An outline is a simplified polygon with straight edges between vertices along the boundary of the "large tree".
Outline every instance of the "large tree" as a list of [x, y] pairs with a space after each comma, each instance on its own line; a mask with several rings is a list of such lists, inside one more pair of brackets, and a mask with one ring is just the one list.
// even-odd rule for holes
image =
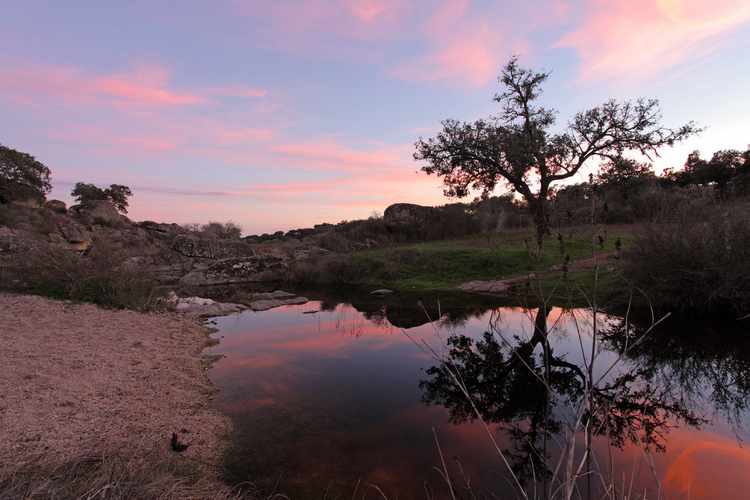
[[42, 201], [51, 188], [49, 168], [30, 155], [4, 146], [0, 143], [0, 202], [4, 203], [16, 200], [22, 200], [33, 198]]
[[628, 151], [635, 151], [650, 159], [657, 155], [660, 147], [673, 144], [699, 131], [692, 122], [675, 129], [662, 127], [659, 103], [652, 98], [621, 102], [610, 100], [601, 105], [579, 113], [560, 131], [553, 132], [556, 111], [535, 104], [542, 93], [542, 86], [550, 74], [522, 68], [514, 56], [504, 68], [499, 80], [504, 89], [493, 98], [501, 106], [499, 115], [469, 123], [450, 119], [442, 122], [443, 130], [434, 137], [416, 141], [415, 160], [427, 162], [421, 170], [443, 178], [446, 196], [461, 197], [468, 195], [472, 189], [481, 191], [483, 196], [489, 195], [499, 183], [504, 183], [524, 197], [533, 216], [536, 228], [538, 250], [541, 254], [544, 237], [549, 231], [548, 200], [551, 186], [555, 183], [570, 178], [595, 159], [617, 159]]

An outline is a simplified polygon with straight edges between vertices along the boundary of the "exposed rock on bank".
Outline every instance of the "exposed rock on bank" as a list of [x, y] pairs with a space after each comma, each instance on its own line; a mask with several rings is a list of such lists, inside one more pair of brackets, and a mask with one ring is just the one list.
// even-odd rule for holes
[[273, 292], [247, 293], [238, 298], [243, 303], [223, 302], [218, 302], [209, 298], [195, 297], [185, 297], [181, 298], [172, 292], [167, 300], [169, 305], [177, 312], [199, 317], [210, 317], [221, 316], [236, 313], [248, 309], [255, 311], [263, 311], [286, 305], [298, 305], [306, 303], [309, 299], [287, 292], [278, 290]]

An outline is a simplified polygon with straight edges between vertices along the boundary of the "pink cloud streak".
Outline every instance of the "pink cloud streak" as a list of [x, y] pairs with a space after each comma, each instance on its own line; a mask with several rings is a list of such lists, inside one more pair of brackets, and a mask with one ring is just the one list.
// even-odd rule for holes
[[750, 20], [750, 3], [743, 0], [585, 0], [586, 17], [576, 29], [562, 37], [557, 43], [556, 47], [570, 47], [577, 51], [581, 59], [580, 77], [585, 80], [650, 74], [685, 61], [698, 54], [712, 50], [720, 37]]
[[72, 103], [107, 101], [113, 105], [178, 106], [198, 104], [206, 100], [195, 93], [177, 91], [168, 88], [169, 79], [166, 70], [155, 66], [141, 67], [129, 72], [104, 76], [88, 74], [74, 68], [51, 66], [32, 66], [0, 71], [0, 91], [6, 94], [24, 98], [47, 98]]

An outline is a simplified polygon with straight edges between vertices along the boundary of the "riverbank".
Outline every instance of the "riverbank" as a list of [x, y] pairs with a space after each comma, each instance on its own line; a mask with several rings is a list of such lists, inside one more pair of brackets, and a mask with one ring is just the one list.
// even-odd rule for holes
[[[56, 301], [39, 297], [0, 294], [0, 332], [0, 465], [0, 497], [75, 497], [77, 493], [102, 488], [112, 490], [101, 498], [158, 496], [162, 498], [227, 498], [231, 493], [220, 483], [218, 466], [230, 427], [228, 419], [212, 407], [211, 400], [215, 392], [206, 374], [208, 362], [201, 354], [209, 339], [207, 329], [195, 321], [173, 314], [145, 314], [131, 311], [103, 309], [93, 305]], [[179, 445], [188, 445], [182, 452], [172, 449], [173, 433]]]
[[622, 275], [619, 255], [634, 242], [637, 226], [632, 225], [613, 226], [582, 226], [562, 229], [546, 239], [542, 258], [532, 255], [534, 233], [528, 228], [460, 239], [397, 245], [383, 248], [358, 251], [320, 262], [296, 275], [299, 286], [345, 286], [365, 290], [388, 289], [401, 294], [441, 294], [463, 292], [486, 294], [507, 298], [509, 302], [520, 303], [545, 301], [562, 307], [587, 306], [593, 294], [608, 299], [622, 294], [626, 302], [628, 286]]

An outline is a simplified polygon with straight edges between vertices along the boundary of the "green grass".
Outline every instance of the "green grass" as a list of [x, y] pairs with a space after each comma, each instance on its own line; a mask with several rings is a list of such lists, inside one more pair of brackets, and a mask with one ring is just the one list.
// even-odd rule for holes
[[589, 227], [563, 229], [564, 250], [561, 250], [556, 231], [546, 239], [543, 258], [537, 259], [530, 256], [528, 246], [534, 247], [534, 236], [532, 230], [518, 230], [466, 239], [419, 243], [357, 252], [352, 255], [352, 264], [361, 271], [359, 283], [372, 286], [383, 286], [399, 290], [443, 290], [452, 289], [466, 281], [503, 279], [551, 269], [554, 265], [561, 265], [566, 254], [573, 261], [591, 257], [593, 248], [598, 252], [613, 252], [618, 237], [625, 248], [632, 239], [632, 228], [628, 226], [610, 226], [605, 228], [606, 234], [603, 245], [599, 245], [596, 232]]

